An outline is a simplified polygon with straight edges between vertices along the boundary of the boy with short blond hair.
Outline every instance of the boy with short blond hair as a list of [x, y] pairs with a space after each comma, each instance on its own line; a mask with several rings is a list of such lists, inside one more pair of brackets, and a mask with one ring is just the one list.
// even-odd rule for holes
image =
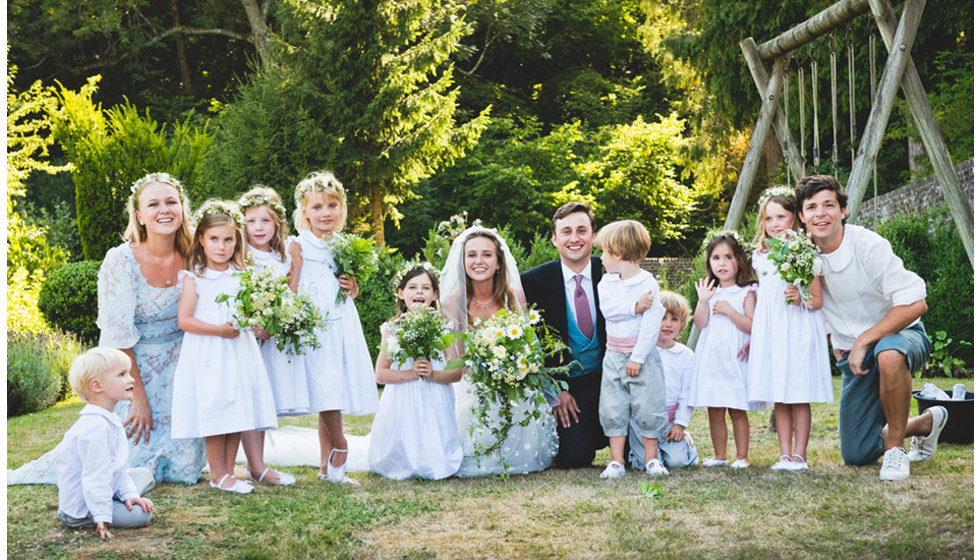
[[[94, 348], [75, 358], [69, 372], [69, 381], [73, 390], [88, 404], [79, 412], [80, 418], [65, 434], [57, 460], [59, 499], [59, 519], [72, 528], [94, 527], [101, 538], [113, 538], [108, 526], [127, 528], [147, 526], [152, 516], [153, 502], [140, 494], [153, 487], [153, 478], [147, 469], [128, 469], [128, 444], [121, 419], [112, 412], [119, 401], [132, 399], [134, 381], [129, 372], [132, 365], [130, 357], [121, 351], [109, 348]], [[137, 471], [137, 478], [148, 481], [142, 490], [135, 486], [130, 470]]]
[[[606, 272], [598, 286], [601, 311], [606, 320], [607, 347], [603, 363], [599, 410], [603, 430], [610, 439], [611, 462], [599, 477], [615, 478], [625, 475], [625, 449], [631, 417], [636, 421], [637, 431], [643, 442], [645, 472], [650, 475], [669, 475], [658, 456], [658, 439], [666, 429], [667, 418], [664, 381], [660, 357], [654, 349], [658, 326], [664, 313], [659, 296], [659, 286], [655, 278], [639, 266], [651, 247], [649, 234], [643, 225], [632, 219], [607, 224], [597, 235], [597, 242], [602, 250], [601, 260]], [[652, 301], [648, 306], [643, 298], [652, 294]]]

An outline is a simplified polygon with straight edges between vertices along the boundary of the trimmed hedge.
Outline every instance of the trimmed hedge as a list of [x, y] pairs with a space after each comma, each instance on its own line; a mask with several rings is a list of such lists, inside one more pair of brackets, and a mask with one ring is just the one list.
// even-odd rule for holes
[[96, 319], [98, 311], [97, 280], [100, 263], [96, 261], [82, 261], [67, 264], [57, 269], [46, 278], [39, 294], [38, 306], [46, 321], [57, 328], [74, 334], [86, 341], [95, 342], [99, 335]]

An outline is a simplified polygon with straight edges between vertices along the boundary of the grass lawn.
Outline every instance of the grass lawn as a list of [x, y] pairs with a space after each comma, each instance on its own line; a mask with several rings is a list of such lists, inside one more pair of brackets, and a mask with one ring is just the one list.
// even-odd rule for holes
[[[909, 480], [890, 484], [878, 480], [878, 467], [843, 467], [838, 448], [836, 404], [814, 406], [809, 459], [811, 471], [803, 473], [769, 471], [779, 452], [775, 436], [767, 430], [768, 413], [749, 413], [752, 429], [749, 470], [678, 468], [667, 477], [654, 480], [634, 471], [623, 478], [608, 482], [597, 478], [609, 450], [601, 451], [595, 469], [559, 470], [506, 478], [394, 482], [370, 473], [354, 473], [362, 488], [345, 487], [318, 482], [314, 467], [287, 469], [298, 477], [298, 484], [287, 488], [260, 487], [250, 495], [233, 495], [209, 489], [205, 480], [195, 485], [161, 484], [149, 494], [158, 508], [149, 528], [115, 531], [116, 539], [102, 542], [91, 530], [68, 530], [57, 518], [57, 489], [52, 486], [13, 486], [7, 488], [7, 555], [11, 558], [188, 558], [192, 559], [325, 558], [889, 558], [972, 558], [974, 553], [974, 445], [941, 445], [932, 461], [913, 465]], [[42, 412], [7, 420], [8, 468], [15, 468], [52, 448], [74, 421], [82, 402], [63, 403]], [[703, 458], [711, 452], [705, 411], [696, 411], [691, 430]], [[344, 418], [349, 434], [363, 434], [370, 430], [370, 417]], [[315, 427], [314, 416], [284, 420], [283, 424]], [[928, 380], [949, 390], [957, 379]], [[916, 390], [927, 380], [914, 380]], [[973, 380], [964, 382], [972, 392]]]

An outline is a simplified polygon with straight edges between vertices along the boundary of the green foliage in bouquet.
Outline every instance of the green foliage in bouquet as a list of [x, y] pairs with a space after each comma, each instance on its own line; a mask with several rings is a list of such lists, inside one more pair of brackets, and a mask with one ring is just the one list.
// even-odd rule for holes
[[[378, 267], [378, 255], [371, 241], [352, 234], [346, 234], [339, 232], [334, 234], [328, 245], [334, 261], [337, 276], [347, 275], [353, 278], [360, 285], [366, 282]], [[341, 290], [337, 295], [336, 304], [341, 304], [347, 295]]]
[[401, 365], [409, 359], [424, 359], [430, 361], [443, 358], [443, 351], [451, 345], [455, 339], [453, 334], [448, 327], [446, 320], [436, 308], [429, 307], [418, 310], [413, 310], [402, 314], [395, 323], [391, 325], [394, 334], [387, 339], [385, 352], [393, 364]]
[[817, 256], [815, 247], [808, 235], [794, 230], [786, 230], [779, 235], [768, 240], [769, 247], [768, 258], [775, 266], [781, 278], [785, 281], [795, 285], [799, 288], [804, 301], [809, 300], [812, 295], [809, 290], [809, 286], [820, 273], [820, 260]]

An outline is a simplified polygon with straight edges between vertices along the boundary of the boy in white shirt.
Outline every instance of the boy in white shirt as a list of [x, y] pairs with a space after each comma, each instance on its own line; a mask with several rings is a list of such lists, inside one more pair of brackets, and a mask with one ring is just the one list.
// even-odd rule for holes
[[[667, 418], [663, 371], [658, 353], [654, 350], [658, 329], [665, 311], [660, 303], [658, 282], [650, 273], [641, 269], [640, 264], [650, 248], [650, 236], [642, 224], [631, 219], [608, 224], [599, 231], [596, 241], [603, 251], [601, 259], [606, 272], [598, 286], [600, 309], [606, 321], [607, 347], [603, 363], [599, 407], [600, 420], [605, 434], [610, 438], [610, 450], [612, 459], [600, 477], [615, 478], [625, 475], [625, 447], [631, 417], [635, 419], [638, 432], [642, 439], [646, 473], [652, 475], [669, 475], [658, 457], [658, 439], [666, 429]], [[642, 301], [647, 294], [652, 294], [652, 303], [647, 309]]]
[[[133, 528], [146, 526], [152, 517], [153, 505], [151, 500], [143, 498], [130, 475], [128, 464], [128, 443], [121, 420], [112, 412], [119, 401], [131, 399], [135, 380], [130, 374], [131, 360], [124, 352], [110, 348], [94, 348], [74, 358], [69, 374], [69, 381], [74, 391], [88, 403], [80, 412], [80, 419], [65, 433], [57, 460], [59, 499], [59, 519], [72, 528], [95, 527], [100, 538], [113, 538], [107, 527]], [[138, 473], [137, 478], [148, 481], [144, 492], [152, 488], [153, 477], [148, 473]]]

